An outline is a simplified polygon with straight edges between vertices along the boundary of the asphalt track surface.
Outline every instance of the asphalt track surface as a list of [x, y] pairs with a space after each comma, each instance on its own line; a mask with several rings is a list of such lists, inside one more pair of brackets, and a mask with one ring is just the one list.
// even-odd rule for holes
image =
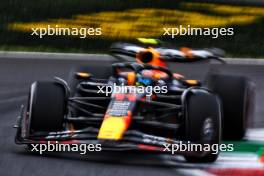
[[[53, 176], [63, 175], [67, 176], [78, 175], [93, 176], [97, 175], [104, 176], [112, 175], [119, 176], [124, 175], [128, 176], [132, 175], [143, 176], [149, 175], [153, 176], [172, 175], [206, 175], [194, 166], [187, 165], [182, 165], [183, 161], [179, 158], [176, 164], [170, 160], [164, 160], [164, 156], [156, 156], [147, 154], [129, 153], [102, 153], [98, 154], [94, 153], [90, 153], [86, 155], [82, 155], [69, 153], [50, 153], [43, 155], [35, 154], [27, 151], [24, 146], [17, 146], [14, 142], [15, 129], [12, 128], [19, 113], [19, 109], [21, 104], [26, 102], [26, 98], [28, 93], [30, 84], [36, 80], [43, 80], [52, 79], [55, 75], [67, 80], [69, 71], [76, 66], [86, 64], [93, 65], [105, 63], [110, 65], [112, 61], [109, 61], [109, 56], [99, 57], [95, 55], [86, 60], [73, 58], [69, 59], [62, 58], [58, 59], [46, 59], [0, 58], [0, 140], [0, 175], [7, 176], [25, 175], [29, 176], [33, 175], [44, 176], [48, 175]], [[217, 65], [216, 68], [220, 71], [246, 75], [256, 82], [257, 88], [257, 107], [255, 111], [255, 117], [250, 127], [258, 128], [264, 127], [263, 109], [264, 89], [264, 67], [256, 65], [239, 65], [221, 66]], [[180, 65], [170, 64], [171, 69], [183, 73], [190, 78], [197, 78], [202, 79], [206, 74], [209, 69], [207, 64]]]

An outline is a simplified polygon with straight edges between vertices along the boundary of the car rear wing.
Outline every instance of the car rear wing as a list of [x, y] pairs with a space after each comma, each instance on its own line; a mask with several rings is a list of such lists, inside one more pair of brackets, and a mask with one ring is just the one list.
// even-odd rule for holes
[[152, 45], [154, 44], [146, 45], [147, 44], [141, 45], [129, 43], [117, 42], [118, 43], [113, 43], [110, 48], [110, 51], [112, 55], [122, 61], [122, 57], [119, 56], [128, 56], [136, 58], [139, 53], [145, 52], [150, 48], [154, 49], [155, 51], [159, 53], [161, 59], [165, 61], [178, 62], [192, 62], [208, 60], [216, 60], [222, 63], [226, 62], [221, 58], [225, 55], [224, 51], [218, 48], [214, 48], [194, 49], [183, 47], [178, 49], [172, 48], [166, 48], [159, 45]]

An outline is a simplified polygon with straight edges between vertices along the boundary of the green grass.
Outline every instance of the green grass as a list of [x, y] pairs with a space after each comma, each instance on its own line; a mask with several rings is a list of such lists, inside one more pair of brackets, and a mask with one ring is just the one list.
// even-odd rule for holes
[[234, 150], [234, 152], [250, 152], [255, 153], [260, 156], [264, 154], [264, 146], [263, 148], [264, 143], [260, 141], [249, 141], [243, 140], [241, 141], [226, 141], [223, 143], [227, 145], [229, 144], [233, 144]]
[[[221, 37], [212, 40], [211, 36], [180, 36], [173, 39], [167, 38], [162, 38], [163, 40], [171, 42], [174, 46], [201, 47], [219, 47], [226, 51], [228, 56], [239, 57], [264, 57], [264, 41], [263, 37], [264, 21], [264, 15], [263, 11], [257, 13], [253, 12], [248, 12], [248, 9], [256, 7], [247, 7], [246, 5], [247, 10], [243, 10], [243, 6], [234, 5], [226, 7], [227, 10], [231, 8], [231, 12], [222, 12], [215, 9], [218, 5], [214, 5], [212, 8], [208, 8], [207, 5], [197, 4], [190, 6], [183, 5], [179, 0], [143, 0], [139, 1], [131, 0], [52, 0], [40, 0], [36, 1], [30, 0], [2, 0], [0, 7], [0, 50], [36, 51], [61, 52], [75, 52], [82, 53], [101, 52], [105, 53], [112, 42], [123, 40], [132, 40], [132, 38], [122, 37], [108, 37], [106, 36], [95, 39], [91, 38], [84, 39], [62, 36], [45, 37], [42, 39], [30, 36], [30, 31], [11, 30], [9, 26], [15, 23], [26, 24], [46, 22], [64, 20], [75, 20], [74, 16], [83, 15], [88, 17], [95, 14], [108, 14], [108, 12], [114, 12], [117, 14], [129, 13], [132, 9], [143, 9], [162, 9], [165, 11], [181, 11], [183, 16], [179, 16], [179, 20], [187, 15], [197, 14], [215, 19], [222, 18], [235, 18], [236, 16], [243, 15], [240, 17], [254, 17], [254, 19], [247, 23], [231, 23], [223, 27], [233, 27], [235, 31], [235, 36]], [[124, 25], [135, 23], [134, 19], [128, 17], [122, 20], [128, 22]], [[154, 18], [165, 18], [169, 19], [173, 17], [163, 15], [167, 13], [159, 14]], [[147, 31], [149, 26], [142, 27], [142, 31]], [[200, 23], [208, 23], [203, 19], [198, 19]], [[242, 10], [234, 13], [232, 9], [241, 9]], [[161, 38], [162, 33], [159, 35], [152, 36], [156, 38]], [[100, 25], [96, 17], [94, 20]], [[174, 18], [175, 25], [178, 18]], [[112, 26], [111, 20], [108, 25]], [[189, 25], [195, 25], [194, 23]], [[130, 31], [126, 33], [130, 34]]]

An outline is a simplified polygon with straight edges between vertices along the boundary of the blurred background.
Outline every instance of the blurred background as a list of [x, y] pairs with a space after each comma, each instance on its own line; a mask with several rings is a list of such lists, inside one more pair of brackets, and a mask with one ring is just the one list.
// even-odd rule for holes
[[[0, 0], [0, 110], [1, 114], [0, 121], [0, 175], [11, 176], [23, 175], [54, 176], [62, 175], [66, 176], [73, 175], [85, 176], [90, 175], [140, 176], [201, 175], [217, 175], [222, 176], [233, 175], [246, 176], [250, 175], [259, 176], [264, 176], [264, 100], [264, 59], [245, 59], [246, 58], [264, 58], [264, 0], [128, 0]], [[107, 155], [103, 153], [101, 157], [92, 153], [86, 156], [74, 156], [57, 153], [40, 156], [26, 151], [24, 147], [15, 145], [14, 141], [15, 131], [12, 127], [15, 123], [20, 110], [20, 106], [27, 102], [30, 84], [36, 80], [49, 80], [56, 76], [68, 80], [70, 69], [86, 64], [96, 65], [104, 62], [109, 65], [113, 62], [113, 58], [106, 55], [32, 53], [32, 51], [43, 52], [88, 53], [107, 53], [112, 42], [120, 41], [134, 41], [137, 37], [156, 38], [172, 43], [174, 47], [184, 47], [204, 48], [216, 47], [224, 49], [229, 57], [235, 57], [243, 59], [225, 59], [230, 63], [225, 65], [204, 63], [184, 64], [169, 63], [170, 69], [184, 75], [189, 79], [198, 79], [203, 80], [208, 70], [219, 71], [230, 74], [246, 76], [256, 83], [256, 102], [255, 115], [250, 124], [245, 140], [239, 141], [230, 141], [224, 142], [234, 144], [235, 152], [222, 152], [217, 162], [213, 164], [191, 164], [177, 158], [172, 161], [159, 156], [147, 155], [137, 155], [127, 152], [123, 154], [112, 153]], [[173, 39], [169, 36], [163, 36], [164, 28], [176, 28], [181, 25], [199, 28], [234, 28], [234, 35], [215, 38], [211, 36], [177, 36]], [[47, 28], [48, 25], [69, 28], [102, 28], [102, 35], [83, 38], [79, 36], [46, 36], [40, 37], [32, 34], [32, 28]], [[8, 52], [1, 51], [31, 51], [26, 53]]]
[[[193, 0], [184, 1], [176, 0], [142, 0], [138, 1], [132, 0], [42, 0], [35, 1], [31, 0], [1, 0], [0, 11], [0, 50], [11, 51], [33, 51], [56, 52], [101, 53], [107, 52], [112, 42], [117, 41], [128, 41], [133, 40], [138, 37], [147, 37], [158, 38], [172, 43], [176, 46], [196, 47], [218, 47], [224, 49], [229, 57], [246, 57], [263, 58], [264, 54], [264, 42], [263, 38], [264, 20], [264, 2], [260, 0], [201, 0], [197, 1]], [[223, 27], [227, 28], [230, 27], [234, 28], [234, 36], [220, 36], [214, 39], [212, 36], [178, 36], [173, 39], [162, 36], [163, 32], [163, 27], [178, 27], [178, 25], [204, 28]], [[46, 25], [72, 28], [71, 27], [85, 28], [94, 27], [102, 27], [102, 36], [88, 36], [84, 39], [79, 38], [79, 36], [45, 36], [41, 39], [37, 36], [30, 35], [32, 32], [31, 28], [44, 27], [48, 27]]]

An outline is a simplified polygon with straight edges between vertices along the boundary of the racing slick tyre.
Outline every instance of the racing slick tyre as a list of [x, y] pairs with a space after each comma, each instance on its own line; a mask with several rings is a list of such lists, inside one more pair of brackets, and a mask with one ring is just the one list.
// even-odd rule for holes
[[66, 95], [64, 86], [58, 83], [50, 81], [37, 81], [32, 84], [31, 87], [29, 99], [29, 105], [28, 109], [29, 115], [29, 132], [41, 132], [46, 131], [44, 132], [58, 131], [63, 130], [63, 121], [66, 111]]
[[[77, 85], [81, 82], [85, 80], [87, 80], [87, 78], [89, 78], [90, 73], [93, 77], [101, 79], [106, 79], [110, 77], [112, 73], [112, 69], [111, 65], [94, 65], [88, 66], [88, 65], [86, 66], [82, 66], [74, 68], [71, 70], [68, 78], [68, 82], [70, 89], [71, 94], [72, 96], [75, 95], [77, 89]], [[77, 76], [77, 73], [85, 73], [83, 74], [87, 76], [80, 77], [82, 76]]]
[[[218, 156], [218, 152], [213, 151], [212, 146], [215, 145], [219, 146], [221, 137], [221, 103], [217, 95], [211, 93], [204, 89], [193, 88], [189, 91], [185, 97], [184, 106], [185, 104], [185, 132], [186, 140], [198, 145], [202, 146], [200, 152], [203, 154], [199, 155], [192, 155], [197, 151], [189, 151], [193, 154], [184, 156], [188, 162], [194, 162], [205, 163], [214, 162]], [[211, 147], [207, 151], [203, 151], [203, 146]]]
[[209, 89], [218, 94], [222, 102], [223, 110], [223, 127], [222, 125], [223, 139], [226, 140], [241, 140], [244, 136], [249, 122], [252, 118], [254, 110], [255, 86], [253, 82], [242, 76], [230, 75], [213, 74], [208, 76], [207, 83]]

